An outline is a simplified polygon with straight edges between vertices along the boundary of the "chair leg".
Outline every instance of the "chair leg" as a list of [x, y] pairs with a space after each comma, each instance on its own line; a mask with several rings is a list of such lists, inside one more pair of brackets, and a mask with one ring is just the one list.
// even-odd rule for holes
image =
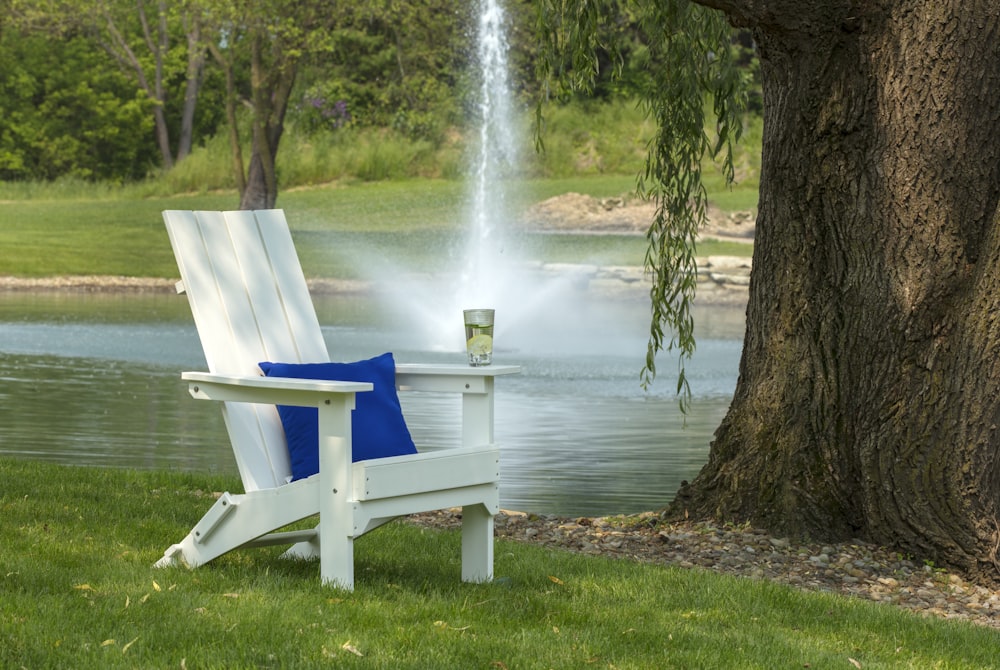
[[491, 581], [493, 577], [494, 543], [494, 517], [484, 504], [466, 505], [462, 509], [462, 581], [467, 582], [479, 583]]
[[327, 533], [322, 535], [320, 542], [321, 580], [323, 584], [352, 591], [354, 586], [354, 567], [353, 538]]
[[354, 590], [354, 563], [353, 540], [356, 533], [355, 522], [356, 505], [352, 491], [351, 428], [351, 412], [356, 404], [352, 393], [348, 399], [338, 397], [336, 403], [328, 399], [318, 407], [319, 450], [319, 500], [320, 518], [318, 526], [320, 547], [321, 583], [349, 590]]

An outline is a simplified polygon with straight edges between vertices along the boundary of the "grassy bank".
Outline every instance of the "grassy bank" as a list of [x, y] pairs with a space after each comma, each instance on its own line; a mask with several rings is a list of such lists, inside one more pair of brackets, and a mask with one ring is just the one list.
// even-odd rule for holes
[[[278, 205], [286, 210], [307, 276], [342, 278], [357, 276], [359, 258], [376, 258], [387, 263], [419, 271], [438, 267], [441, 251], [461, 236], [469, 205], [466, 185], [459, 180], [415, 179], [293, 189], [281, 193]], [[214, 193], [142, 198], [116, 197], [98, 192], [92, 197], [34, 198], [2, 202], [0, 275], [35, 277], [62, 275], [114, 275], [175, 278], [177, 272], [160, 213], [164, 209], [234, 209], [235, 195]], [[522, 257], [538, 260], [642, 266], [646, 245], [641, 236], [528, 235], [517, 241]], [[515, 212], [541, 200], [567, 192], [578, 192], [602, 198], [627, 193], [635, 184], [630, 176], [588, 176], [560, 179], [527, 180], [517, 183], [512, 208]], [[749, 253], [749, 246], [709, 243], [698, 252], [706, 255]]]
[[917, 617], [887, 606], [820, 594], [810, 594], [760, 581], [591, 557], [498, 541], [495, 584], [467, 585], [459, 583], [459, 535], [396, 523], [360, 540], [357, 545], [357, 588], [353, 594], [319, 586], [317, 564], [280, 560], [278, 548], [237, 552], [195, 571], [150, 568], [166, 546], [180, 539], [212, 501], [211, 492], [237, 485], [223, 478], [190, 474], [63, 467], [0, 459], [0, 583], [0, 666], [15, 668], [172, 668], [329, 667], [390, 668], [978, 668], [997, 667], [1000, 633], [971, 625]]

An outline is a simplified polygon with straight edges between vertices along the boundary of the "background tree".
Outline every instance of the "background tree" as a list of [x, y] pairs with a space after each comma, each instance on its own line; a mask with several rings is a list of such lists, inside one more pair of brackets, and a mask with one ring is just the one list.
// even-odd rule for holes
[[[234, 171], [240, 194], [240, 208], [245, 209], [262, 209], [275, 207], [278, 185], [275, 163], [280, 141], [285, 129], [285, 118], [300, 69], [310, 55], [329, 50], [329, 29], [338, 22], [338, 6], [317, 0], [306, 2], [294, 0], [203, 0], [214, 30], [205, 36], [211, 52], [224, 71], [227, 83], [226, 115], [229, 120]], [[243, 160], [237, 108], [241, 101], [250, 109], [250, 156], [247, 162]], [[241, 90], [238, 81], [241, 61], [247, 63], [249, 71], [249, 87]]]
[[[360, 126], [391, 128], [411, 137], [439, 141], [449, 127], [460, 126], [464, 121], [461, 90], [467, 70], [470, 12], [453, 0], [397, 0], [390, 2], [355, 2], [345, 6], [329, 35], [329, 48], [312, 59], [306, 99], [312, 103], [330, 105], [340, 101], [349, 109], [350, 120]], [[342, 121], [339, 116], [328, 112], [326, 116], [336, 123]]]
[[20, 27], [8, 25], [0, 30], [0, 130], [0, 180], [53, 179], [63, 176], [91, 179], [121, 180], [142, 178], [157, 161], [156, 148], [146, 140], [151, 134], [152, 124], [148, 99], [136, 90], [117, 69], [105, 67], [106, 55], [84, 35], [24, 32]]
[[[115, 155], [141, 157], [141, 165], [121, 159], [107, 166], [94, 164], [101, 153], [74, 152], [72, 160], [51, 160], [39, 142], [12, 141], [32, 127], [48, 124], [32, 88], [20, 84], [8, 86], [0, 107], [12, 113], [0, 116], [0, 135], [7, 133], [5, 165], [24, 164], [34, 168], [3, 173], [5, 178], [55, 178], [69, 174], [125, 180], [140, 180], [177, 161], [197, 146], [220, 146], [208, 141], [225, 126], [233, 164], [230, 184], [216, 175], [213, 185], [247, 191], [248, 174], [253, 168], [266, 195], [267, 152], [253, 154], [254, 109], [271, 114], [270, 131], [261, 133], [276, 152], [274, 139], [288, 127], [316, 147], [328, 141], [334, 132], [348, 141], [366, 141], [379, 135], [419, 147], [420, 155], [459, 153], [473, 105], [473, 77], [469, 64], [475, 10], [462, 0], [362, 0], [323, 7], [314, 2], [321, 19], [314, 30], [308, 25], [289, 31], [288, 19], [308, 18], [309, 4], [283, 2], [255, 3], [233, 0], [2, 0], [9, 11], [0, 14], [0, 30], [12, 58], [0, 65], [0, 75], [54, 82], [43, 58], [20, 58], [15, 54], [50, 40], [53, 52], [61, 52], [65, 40], [79, 40], [74, 53], [86, 48], [88, 55], [78, 78], [120, 82], [112, 91], [122, 109], [131, 111], [138, 105], [150, 118], [139, 135], [133, 135], [124, 118], [104, 112], [87, 116], [102, 127], [64, 125], [58, 132], [84, 147], [90, 140], [82, 136], [130, 137], [137, 145]], [[532, 28], [535, 9], [532, 0], [509, 0], [511, 57], [518, 105], [525, 103], [538, 87], [533, 75], [537, 49]], [[294, 61], [294, 77], [279, 80], [291, 85], [279, 125], [280, 95], [264, 94], [265, 106], [254, 104], [251, 58], [255, 26], [262, 27], [261, 72], [280, 72]], [[591, 95], [604, 98], [631, 94], [623, 85], [627, 75], [617, 82], [601, 77]], [[628, 53], [625, 68], [646, 66]], [[267, 86], [267, 76], [257, 76], [258, 85]], [[101, 50], [114, 57], [99, 58]], [[454, 171], [453, 161], [443, 170]]]
[[[988, 0], [884, 0], [862, 3], [839, 0], [698, 0], [725, 12], [734, 25], [750, 30], [759, 48], [764, 107], [764, 128], [759, 209], [744, 349], [733, 403], [712, 444], [708, 464], [674, 501], [673, 513], [752, 522], [776, 532], [834, 540], [861, 537], [983, 577], [996, 577], [1000, 503], [1000, 321], [998, 201], [1000, 194], [1000, 7]], [[657, 180], [670, 182], [671, 168], [653, 165]], [[653, 302], [661, 301], [664, 277], [658, 273]], [[654, 226], [651, 240], [654, 250], [665, 234]], [[568, 2], [571, 10], [584, 11], [587, 3]], [[655, 4], [682, 8], [682, 1]]]
[[[68, 39], [84, 41], [88, 39], [101, 47], [125, 76], [131, 79], [148, 101], [142, 108], [150, 115], [161, 166], [167, 170], [190, 153], [196, 136], [214, 132], [218, 114], [204, 114], [200, 124], [195, 113], [204, 79], [205, 45], [201, 37], [202, 10], [198, 0], [10, 0], [6, 38], [13, 42], [21, 38], [30, 40], [41, 36], [57, 43]], [[110, 77], [100, 62], [89, 59], [84, 77], [99, 69], [101, 77]], [[31, 72], [32, 77], [45, 78], [44, 72]], [[125, 97], [131, 99], [139, 97], [130, 91]]]
[[[96, 0], [92, 8], [89, 25], [106, 51], [116, 60], [124, 71], [130, 74], [152, 102], [151, 108], [155, 124], [156, 137], [163, 167], [168, 169], [188, 155], [192, 147], [195, 112], [203, 76], [206, 48], [201, 36], [201, 10], [197, 2], [137, 1], [125, 4], [117, 0]], [[167, 115], [171, 76], [175, 70], [183, 73], [184, 85], [181, 108], [179, 136], [175, 153], [170, 140], [170, 126]], [[181, 39], [174, 39], [182, 30]]]

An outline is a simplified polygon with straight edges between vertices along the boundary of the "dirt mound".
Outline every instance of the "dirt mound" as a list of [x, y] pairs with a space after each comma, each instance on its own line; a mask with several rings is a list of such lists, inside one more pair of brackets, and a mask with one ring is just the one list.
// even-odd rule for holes
[[547, 199], [531, 207], [526, 214], [525, 223], [530, 229], [559, 232], [629, 233], [644, 234], [655, 214], [655, 208], [652, 203], [636, 199], [628, 199], [621, 197], [600, 199], [577, 193], [569, 193]]
[[[632, 196], [597, 198], [577, 193], [568, 193], [542, 201], [529, 208], [524, 217], [524, 225], [531, 230], [554, 232], [605, 234], [645, 234], [655, 215], [655, 206], [650, 202]], [[702, 229], [702, 236], [725, 238], [734, 238], [750, 241], [754, 237], [755, 217], [753, 212], [725, 212], [710, 206], [707, 225]]]

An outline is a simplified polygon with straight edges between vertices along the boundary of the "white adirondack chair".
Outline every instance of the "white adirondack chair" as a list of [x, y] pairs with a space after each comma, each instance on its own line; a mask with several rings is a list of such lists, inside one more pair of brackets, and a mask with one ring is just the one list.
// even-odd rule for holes
[[[400, 515], [462, 506], [462, 580], [481, 583], [493, 577], [493, 517], [498, 510], [499, 450], [493, 442], [494, 376], [519, 372], [517, 366], [397, 365], [397, 389], [461, 393], [462, 399], [462, 447], [351, 463], [351, 414], [356, 394], [371, 390], [371, 383], [303, 380], [260, 376], [259, 361], [326, 362], [330, 360], [282, 210], [250, 212], [164, 211], [164, 218], [180, 272], [179, 290], [187, 293], [210, 372], [183, 372], [193, 398], [223, 401], [223, 412], [245, 493], [224, 493], [182, 541], [169, 547], [157, 567], [184, 563], [194, 568], [239, 547], [291, 544], [287, 557], [320, 558], [321, 581], [352, 590], [354, 581], [353, 539]], [[290, 463], [276, 404], [319, 408], [320, 472], [316, 475], [289, 483]], [[280, 532], [287, 524], [318, 514], [320, 520], [314, 529]]]

